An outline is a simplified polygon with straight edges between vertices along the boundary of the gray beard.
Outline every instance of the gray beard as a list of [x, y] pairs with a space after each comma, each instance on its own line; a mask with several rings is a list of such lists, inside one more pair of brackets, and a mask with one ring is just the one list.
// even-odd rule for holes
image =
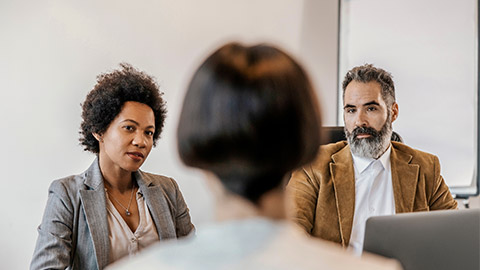
[[[377, 159], [386, 151], [391, 142], [392, 130], [392, 124], [390, 114], [385, 123], [382, 127], [380, 131], [377, 131], [371, 127], [365, 128], [356, 127], [350, 134], [345, 127], [345, 134], [349, 145], [353, 154], [360, 157], [370, 158]], [[360, 133], [364, 133], [365, 132], [373, 136], [368, 138], [358, 139], [356, 136]]]

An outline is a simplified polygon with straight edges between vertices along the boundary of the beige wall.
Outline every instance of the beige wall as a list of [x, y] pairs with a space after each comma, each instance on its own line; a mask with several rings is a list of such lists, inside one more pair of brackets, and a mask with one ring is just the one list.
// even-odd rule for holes
[[0, 1], [0, 83], [0, 112], [3, 117], [0, 141], [3, 142], [1, 163], [3, 193], [0, 197], [0, 212], [2, 216], [0, 224], [0, 257], [3, 269], [27, 269], [37, 235], [36, 228], [40, 221], [46, 203], [48, 186], [54, 179], [83, 172], [95, 157], [84, 152], [78, 144], [78, 129], [80, 122], [80, 104], [95, 82], [95, 75], [116, 67], [119, 62], [127, 61], [157, 78], [167, 100], [169, 112], [164, 132], [158, 146], [152, 152], [142, 169], [174, 177], [178, 182], [188, 204], [194, 221], [200, 227], [212, 218], [211, 199], [203, 181], [203, 173], [183, 167], [176, 153], [175, 131], [185, 87], [194, 68], [211, 49], [228, 40], [275, 43], [287, 49], [306, 65], [321, 100], [324, 124], [335, 125], [336, 119], [338, 0], [243, 0], [168, 1], [164, 0], [136, 1], [116, 0], [96, 1], [38, 0]]
[[293, 0], [218, 0], [184, 1], [150, 0], [144, 1], [108, 0], [102, 1], [38, 0], [0, 1], [0, 112], [3, 117], [0, 139], [2, 147], [0, 184], [3, 188], [0, 204], [1, 221], [0, 226], [0, 257], [3, 269], [27, 269], [37, 236], [36, 228], [40, 222], [47, 198], [47, 188], [54, 179], [83, 172], [95, 157], [84, 152], [78, 144], [78, 130], [80, 122], [80, 104], [94, 84], [96, 75], [117, 67], [119, 62], [126, 61], [156, 77], [165, 95], [169, 112], [162, 138], [142, 168], [147, 171], [172, 176], [177, 180], [191, 211], [193, 220], [198, 227], [212, 219], [211, 200], [200, 172], [186, 168], [180, 162], [176, 152], [175, 132], [179, 111], [187, 82], [194, 68], [213, 48], [228, 40], [238, 40], [250, 43], [259, 42], [275, 43], [289, 51], [306, 64], [321, 96], [326, 123], [335, 123], [336, 45], [337, 1]]
[[321, 1], [313, 0], [305, 0], [304, 2], [302, 23], [301, 27], [300, 49], [299, 53], [305, 65], [310, 72], [313, 82], [317, 88], [322, 108], [323, 124], [329, 126], [333, 126], [337, 125], [337, 96], [338, 48], [338, 0]]

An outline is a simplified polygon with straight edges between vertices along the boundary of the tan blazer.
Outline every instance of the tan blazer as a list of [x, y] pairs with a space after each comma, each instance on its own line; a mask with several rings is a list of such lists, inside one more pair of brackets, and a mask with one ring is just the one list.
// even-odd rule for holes
[[[317, 158], [309, 165], [294, 172], [287, 187], [288, 194], [293, 204], [290, 210], [293, 220], [310, 234], [323, 239], [339, 243], [343, 246], [348, 246], [352, 229], [355, 204], [355, 177], [353, 163], [350, 148], [346, 141], [326, 145], [321, 147]], [[392, 178], [396, 213], [436, 210], [443, 209], [457, 209], [457, 204], [440, 174], [440, 164], [436, 156], [411, 148], [401, 143], [392, 142], [391, 161]]]

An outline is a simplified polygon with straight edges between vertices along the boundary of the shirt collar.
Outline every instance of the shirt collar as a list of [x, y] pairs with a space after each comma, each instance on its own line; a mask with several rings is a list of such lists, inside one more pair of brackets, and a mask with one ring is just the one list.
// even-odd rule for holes
[[[357, 156], [352, 153], [352, 155], [354, 166], [357, 172], [361, 173], [376, 159], [370, 158], [368, 158]], [[391, 143], [386, 151], [381, 155], [378, 159], [381, 163], [384, 169], [388, 170], [390, 167]]]

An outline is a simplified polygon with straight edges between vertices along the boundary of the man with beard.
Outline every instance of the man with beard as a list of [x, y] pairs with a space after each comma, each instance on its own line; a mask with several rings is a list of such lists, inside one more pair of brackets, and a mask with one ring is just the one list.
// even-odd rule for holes
[[397, 119], [399, 111], [395, 98], [394, 84], [390, 73], [368, 64], [354, 68], [347, 73], [342, 85], [343, 89], [345, 134], [348, 140], [322, 146], [318, 157], [309, 165], [294, 172], [287, 187], [293, 202], [292, 219], [313, 236], [339, 243], [361, 255], [366, 220], [372, 216], [409, 212], [457, 208], [457, 204], [440, 174], [440, 164], [436, 156], [417, 150], [397, 142], [391, 142], [392, 130], [392, 122]]

